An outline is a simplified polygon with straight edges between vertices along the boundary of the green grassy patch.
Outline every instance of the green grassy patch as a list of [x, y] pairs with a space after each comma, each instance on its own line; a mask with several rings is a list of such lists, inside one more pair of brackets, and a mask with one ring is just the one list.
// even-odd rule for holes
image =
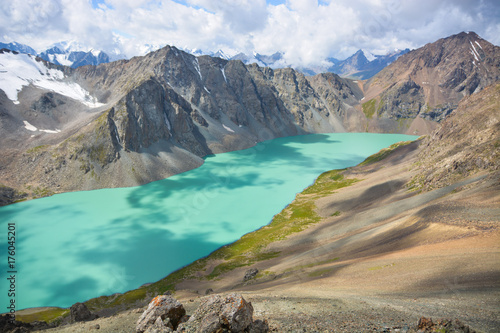
[[16, 316], [16, 320], [23, 322], [29, 323], [35, 321], [43, 321], [49, 323], [56, 322], [60, 320], [69, 315], [70, 311], [69, 309], [57, 308], [53, 308], [41, 311], [30, 314], [25, 315], [17, 313]]
[[39, 198], [51, 196], [55, 193], [53, 191], [46, 187], [36, 187], [32, 189], [32, 194], [33, 198]]
[[43, 151], [45, 151], [51, 146], [49, 145], [41, 145], [28, 149], [27, 152], [29, 154], [35, 154], [39, 153]]
[[376, 109], [376, 99], [372, 99], [367, 102], [363, 103], [362, 106], [363, 112], [368, 119], [372, 119], [375, 113]]
[[126, 309], [131, 307], [135, 303], [143, 300], [147, 298], [149, 294], [154, 295], [148, 292], [147, 286], [143, 288], [141, 288], [129, 291], [123, 294], [117, 294], [109, 296], [103, 296], [89, 300], [90, 301], [85, 302], [86, 306], [92, 311], [95, 311], [100, 309], [105, 308], [121, 307]]
[[419, 175], [414, 176], [406, 185], [408, 191], [411, 192], [418, 192], [422, 190], [424, 186], [425, 180], [425, 176], [421, 174], [417, 174]]
[[500, 139], [497, 139], [494, 144], [494, 148], [500, 148]]
[[407, 145], [413, 142], [414, 141], [402, 141], [397, 143], [396, 143], [387, 148], [385, 148], [374, 154], [366, 158], [364, 161], [359, 164], [361, 165], [366, 165], [377, 162], [384, 159], [390, 155], [396, 148]]
[[330, 215], [332, 216], [340, 216], [341, 212], [339, 211], [335, 211], [335, 212]]
[[349, 186], [359, 181], [359, 179], [346, 179], [342, 172], [344, 170], [333, 170], [322, 173], [316, 180], [315, 183], [304, 190], [301, 194], [316, 194], [324, 196], [332, 193], [332, 192], [341, 188]]
[[105, 143], [101, 143], [101, 144], [96, 145], [89, 148], [89, 158], [94, 161], [98, 162], [101, 166], [102, 167], [106, 165], [109, 162], [110, 156], [112, 152], [109, 146]]
[[255, 279], [258, 279], [267, 277], [272, 276], [276, 276], [276, 273], [272, 271], [266, 270], [264, 271], [259, 271], [257, 275], [256, 274]]

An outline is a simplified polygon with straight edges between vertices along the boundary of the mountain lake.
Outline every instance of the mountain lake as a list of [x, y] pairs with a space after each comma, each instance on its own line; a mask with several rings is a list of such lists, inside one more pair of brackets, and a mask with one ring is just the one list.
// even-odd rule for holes
[[[68, 307], [77, 302], [82, 302], [94, 297], [127, 291], [157, 280], [228, 243], [265, 225], [324, 171], [354, 166], [381, 149], [400, 141], [416, 140], [417, 136], [394, 134], [348, 133], [315, 134], [274, 139], [259, 143], [253, 148], [209, 156], [199, 168], [139, 187], [106, 189], [65, 193], [0, 207], [0, 265], [3, 275], [0, 284], [0, 305], [5, 313], [13, 298], [17, 310], [33, 307], [51, 306]], [[15, 231], [15, 243], [8, 244], [7, 237], [8, 231]], [[14, 281], [15, 298], [8, 295]], [[7, 253], [10, 245], [15, 247], [15, 252]]]

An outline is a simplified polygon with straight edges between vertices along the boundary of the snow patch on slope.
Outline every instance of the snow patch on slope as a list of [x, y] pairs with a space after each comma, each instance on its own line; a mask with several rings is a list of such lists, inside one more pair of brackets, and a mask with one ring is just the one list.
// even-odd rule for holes
[[194, 62], [193, 60], [193, 65], [195, 68], [199, 76], [201, 81], [203, 80], [200, 68], [199, 63], [197, 58], [195, 58]]
[[227, 126], [223, 124], [222, 123], [223, 128], [227, 130], [229, 132], [235, 133], [234, 132], [234, 130], [233, 130]]
[[90, 107], [95, 108], [105, 104], [100, 103], [79, 85], [73, 82], [64, 82], [65, 77], [63, 72], [59, 70], [46, 67], [43, 62], [36, 61], [34, 56], [26, 54], [15, 54], [6, 52], [0, 55], [0, 89], [4, 91], [8, 98], [16, 104], [18, 104], [18, 93], [26, 86], [32, 84], [36, 87], [52, 91], [76, 100]]
[[72, 61], [68, 60], [67, 55], [65, 54], [57, 54], [53, 55], [53, 61], [55, 64], [56, 60], [59, 64], [70, 67], [73, 63]]
[[222, 69], [221, 67], [221, 71], [225, 81], [227, 84], [227, 78], [225, 74], [225, 68], [223, 67]]
[[478, 57], [480, 56], [475, 47], [474, 44], [473, 45], [471, 41], [470, 43], [471, 45], [473, 50], [471, 50], [471, 52], [473, 55], [476, 61], [479, 61]]
[[362, 51], [366, 59], [371, 62], [372, 61], [376, 59], [376, 56], [370, 52], [366, 50], [363, 49]]
[[37, 131], [38, 129], [34, 126], [29, 123], [30, 122], [24, 121], [23, 122], [25, 126], [24, 126], [27, 130], [32, 131]]
[[[38, 131], [47, 133], [52, 134], [56, 134], [61, 132], [61, 130], [57, 129], [53, 130], [39, 129], [31, 124], [27, 121], [23, 121], [25, 129], [34, 132]], [[34, 135], [30, 136], [33, 137]]]

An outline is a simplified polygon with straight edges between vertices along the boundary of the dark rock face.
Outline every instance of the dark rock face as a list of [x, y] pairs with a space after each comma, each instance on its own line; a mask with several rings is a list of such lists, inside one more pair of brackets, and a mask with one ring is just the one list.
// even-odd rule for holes
[[387, 91], [383, 96], [379, 110], [379, 115], [382, 117], [386, 116], [386, 117], [394, 119], [405, 118], [414, 118], [423, 110], [425, 103], [423, 102], [424, 96], [422, 87], [417, 84], [412, 80], [408, 80], [400, 85], [395, 86]]
[[43, 113], [50, 114], [52, 110], [62, 104], [64, 104], [64, 101], [58, 98], [56, 94], [50, 92], [45, 94], [39, 99], [34, 103], [32, 104], [31, 108], [35, 111], [41, 112]]
[[0, 185], [0, 206], [2, 206], [10, 204], [23, 199], [28, 195], [25, 193], [19, 193], [15, 190], [11, 188], [6, 186]]
[[150, 303], [148, 307], [137, 321], [136, 330], [138, 333], [147, 332], [159, 332], [168, 332], [167, 327], [171, 331], [177, 328], [179, 323], [186, 312], [182, 304], [171, 296], [163, 295], [154, 298]]
[[26, 324], [12, 319], [9, 315], [4, 314], [0, 316], [0, 331], [3, 332], [28, 332], [33, 328], [31, 324]]
[[70, 318], [71, 322], [88, 321], [98, 318], [99, 317], [95, 314], [91, 313], [90, 311], [85, 304], [81, 303], [76, 303], [70, 307]]

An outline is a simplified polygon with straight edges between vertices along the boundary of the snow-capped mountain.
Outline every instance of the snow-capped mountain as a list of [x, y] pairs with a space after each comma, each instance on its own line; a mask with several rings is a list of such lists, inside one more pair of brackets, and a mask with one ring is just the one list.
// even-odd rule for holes
[[43, 59], [57, 65], [62, 65], [74, 68], [87, 65], [95, 65], [125, 58], [125, 56], [116, 51], [113, 55], [109, 55], [104, 52], [88, 48], [77, 42], [73, 41], [65, 41], [54, 44], [48, 49], [39, 53], [29, 46], [15, 42], [9, 43], [0, 43], [0, 49], [4, 48], [13, 51], [25, 54], [29, 54], [38, 56]]
[[60, 65], [68, 66], [74, 68], [87, 65], [97, 65], [120, 59], [124, 59], [126, 57], [119, 53], [113, 54], [110, 56], [104, 52], [87, 47], [75, 41], [64, 41], [55, 44], [50, 48], [38, 54], [44, 60]]
[[16, 42], [8, 43], [4, 43], [0, 42], [0, 49], [6, 48], [7, 49], [18, 52], [23, 53], [31, 54], [35, 55], [36, 53], [36, 51], [34, 49], [27, 45], [21, 44]]
[[375, 55], [365, 50], [358, 50], [355, 54], [344, 60], [338, 61], [326, 70], [335, 73], [341, 76], [359, 79], [368, 79], [375, 75], [402, 55], [409, 52], [409, 48], [404, 50], [396, 50], [385, 55]]
[[80, 102], [90, 107], [97, 107], [102, 105], [84, 89], [75, 82], [69, 82], [65, 81], [65, 75], [61, 70], [54, 68], [50, 68], [35, 56], [30, 54], [25, 54], [3, 49], [0, 52], [0, 90], [3, 90], [8, 98], [15, 104], [19, 104], [18, 93], [26, 86], [30, 85], [43, 90], [52, 91]]
[[231, 58], [231, 56], [227, 55], [224, 51], [220, 50], [219, 50], [212, 55], [210, 56], [215, 57], [221, 58], [225, 60], [230, 60]]
[[197, 48], [193, 49], [183, 48], [182, 51], [189, 53], [195, 56], [199, 56], [206, 55], [213, 57], [217, 57], [226, 60], [231, 60], [233, 57], [222, 50], [219, 49], [217, 52], [207, 52]]
[[55, 46], [39, 54], [40, 57], [45, 60], [54, 63], [54, 64], [68, 66], [74, 68], [87, 65], [98, 65], [102, 63], [106, 63], [110, 62], [109, 56], [105, 53], [101, 51], [95, 51], [93, 50], [85, 52], [83, 51], [65, 51], [56, 46]]

